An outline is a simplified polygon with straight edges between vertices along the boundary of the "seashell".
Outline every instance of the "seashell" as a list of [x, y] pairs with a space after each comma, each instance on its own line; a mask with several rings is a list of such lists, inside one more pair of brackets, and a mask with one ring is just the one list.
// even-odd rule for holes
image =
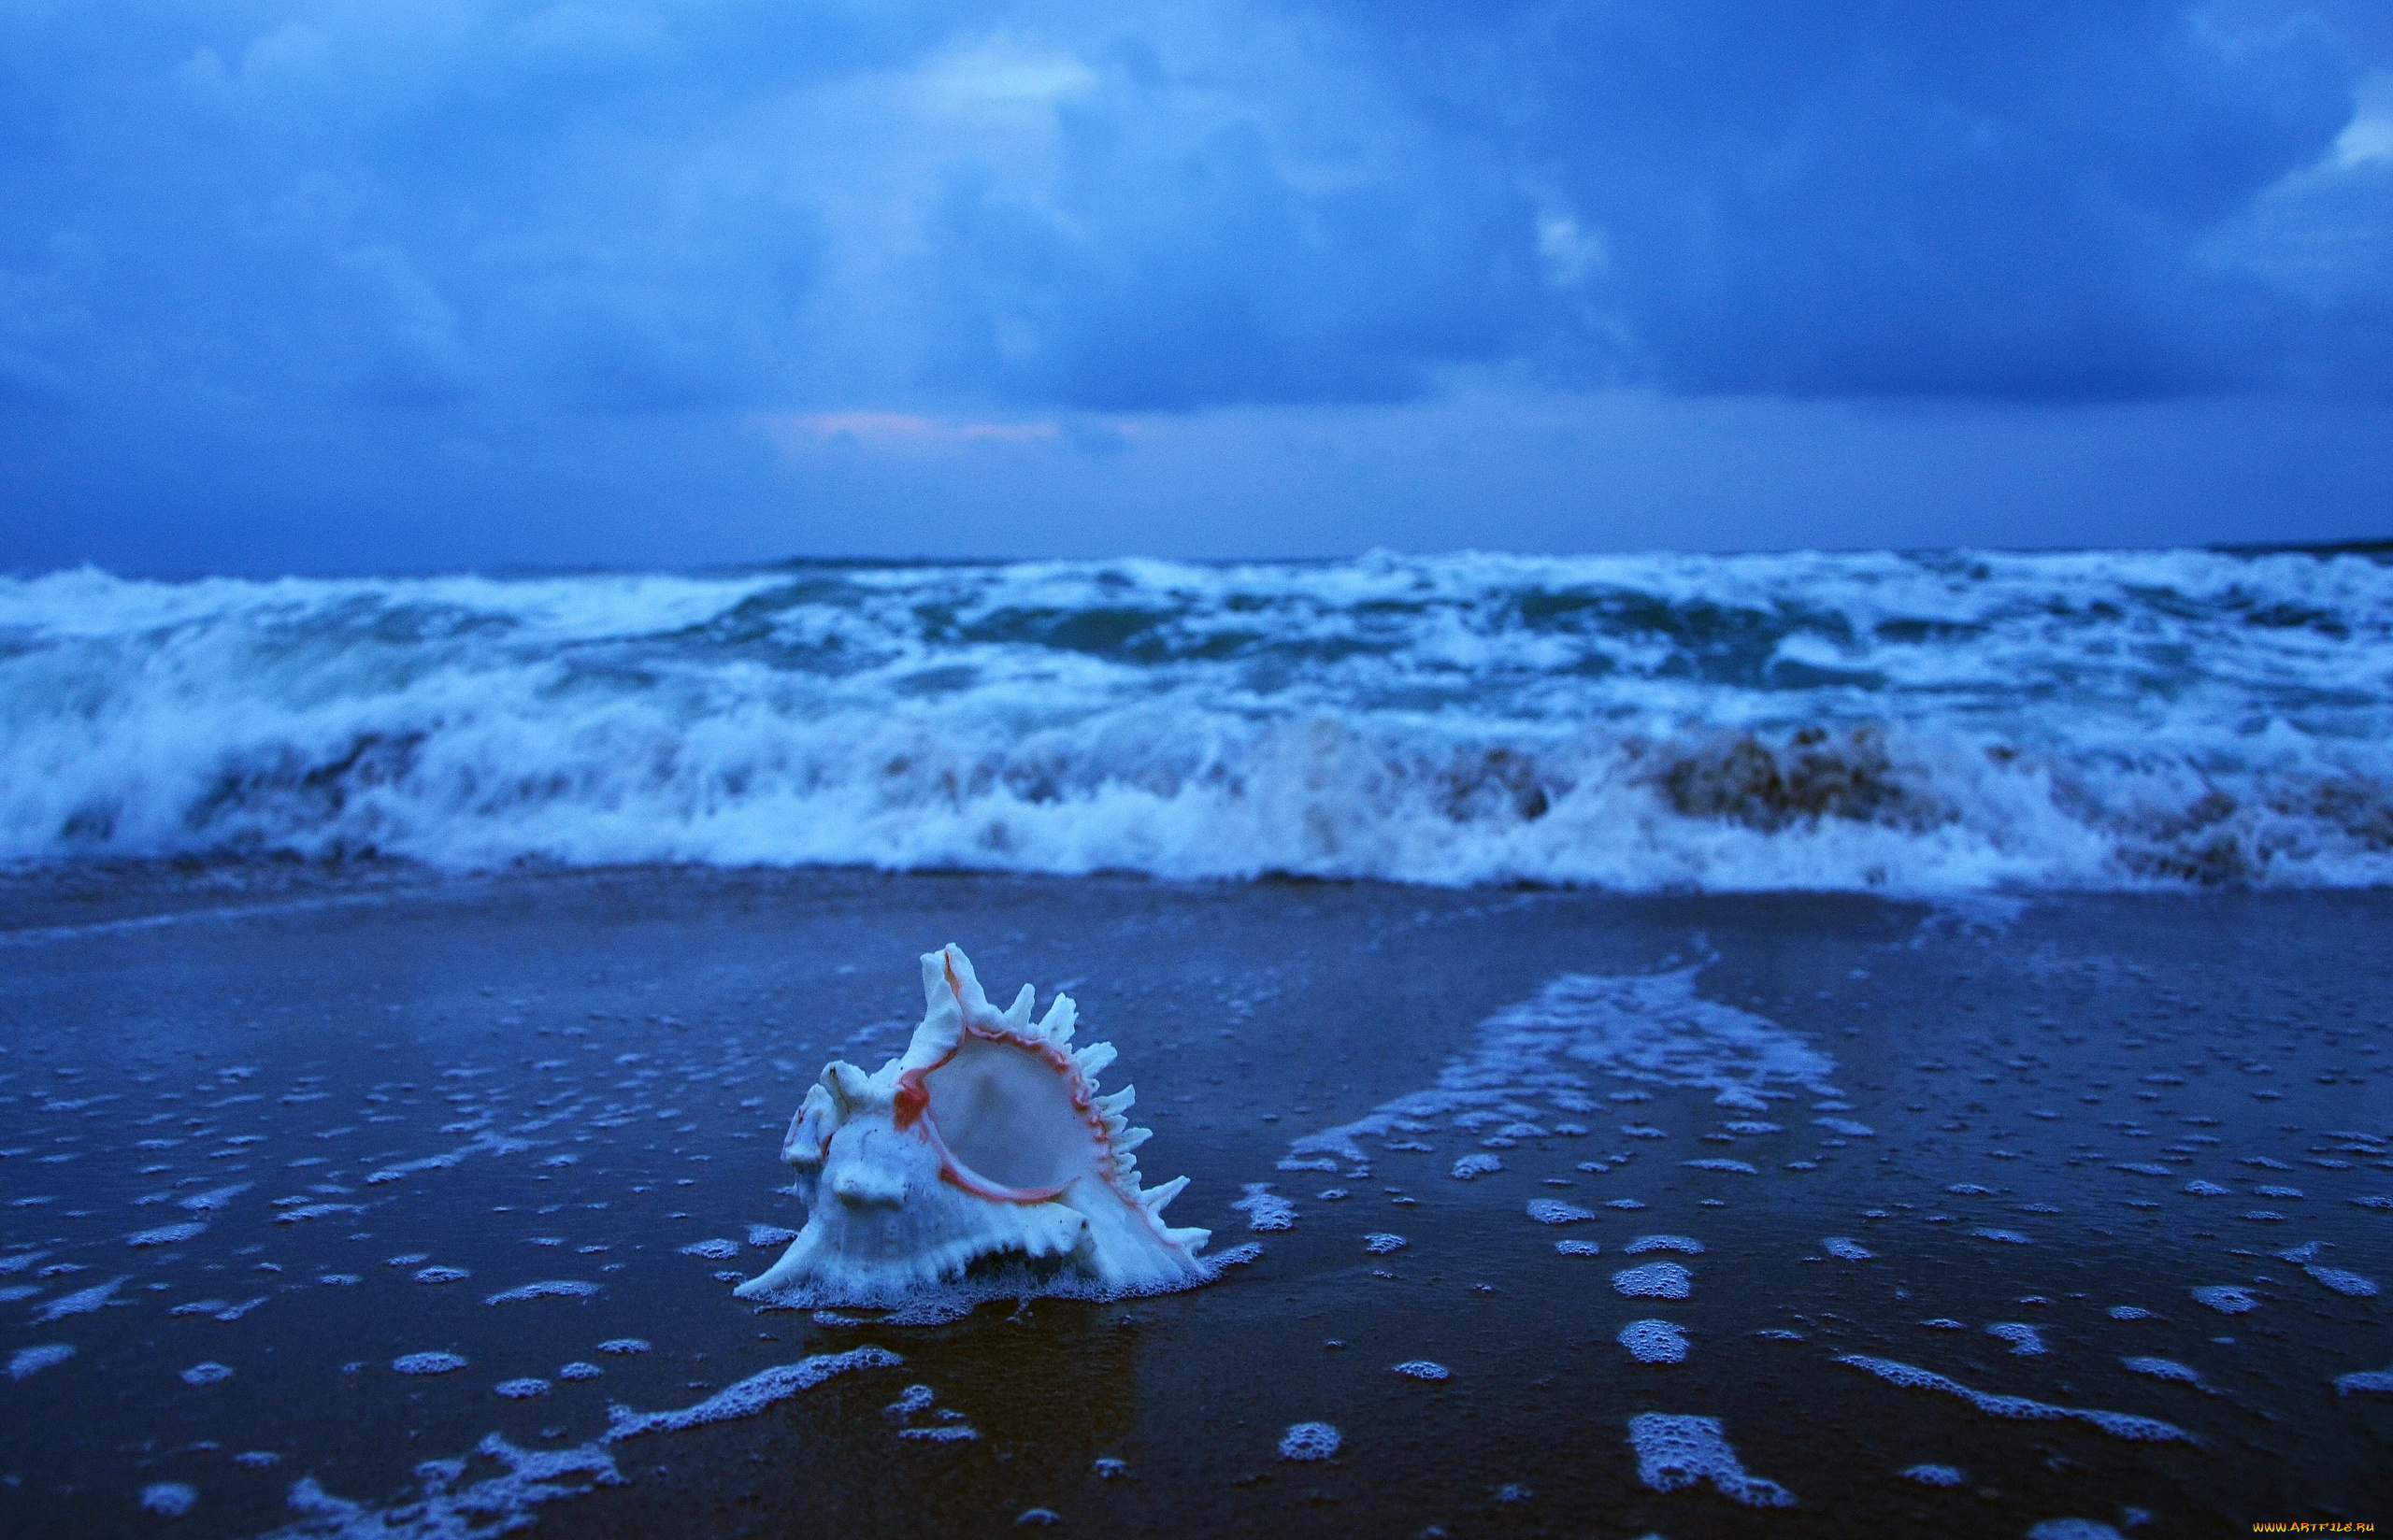
[[781, 1153], [809, 1208], [809, 1220], [774, 1266], [733, 1290], [738, 1297], [794, 1307], [894, 1307], [939, 1291], [989, 1297], [1055, 1293], [1107, 1298], [1176, 1290], [1209, 1281], [1220, 1262], [1197, 1257], [1211, 1232], [1168, 1226], [1161, 1216], [1187, 1178], [1143, 1189], [1133, 1151], [1151, 1133], [1126, 1124], [1132, 1089], [1100, 1095], [1095, 1076], [1116, 1056], [1110, 1044], [1070, 1047], [1076, 1009], [1069, 996], [1057, 995], [1042, 1020], [1030, 1020], [1035, 991], [1026, 985], [1009, 1010], [993, 1009], [962, 950], [953, 945], [921, 957], [927, 1010], [904, 1053], [870, 1075], [845, 1061], [829, 1062], [793, 1119]]

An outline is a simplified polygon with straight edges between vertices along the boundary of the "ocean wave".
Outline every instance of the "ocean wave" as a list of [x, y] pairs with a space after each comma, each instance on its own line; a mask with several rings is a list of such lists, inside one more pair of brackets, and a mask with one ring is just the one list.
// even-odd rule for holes
[[394, 855], [461, 869], [517, 863], [846, 863], [1236, 877], [1274, 872], [1451, 884], [1533, 882], [1697, 890], [2374, 885], [2393, 878], [2393, 567], [2365, 556], [2168, 551], [2034, 556], [1961, 553], [1542, 559], [1481, 556], [1206, 567], [1156, 562], [799, 566], [717, 574], [150, 583], [88, 571], [0, 583], [0, 858], [32, 862], [191, 854]]

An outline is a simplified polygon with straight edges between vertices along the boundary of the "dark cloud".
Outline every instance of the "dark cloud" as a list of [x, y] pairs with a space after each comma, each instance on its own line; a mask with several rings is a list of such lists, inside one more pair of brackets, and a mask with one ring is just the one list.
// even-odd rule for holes
[[2206, 230], [2322, 152], [2352, 115], [2351, 64], [2322, 33], [2303, 26], [2237, 38], [2213, 36], [2181, 6], [1865, 7], [1707, 4], [1653, 12], [1590, 7], [1542, 18], [1538, 107], [1514, 126], [1587, 221], [1602, 229], [1610, 259], [1589, 299], [1621, 323], [1620, 367], [1680, 389], [1818, 393], [1955, 393], [2016, 397], [2139, 396], [2261, 383], [2282, 361], [2287, 307], [2253, 277], [2206, 268], [2194, 250]]
[[1096, 92], [1061, 108], [1054, 179], [1037, 195], [1009, 188], [982, 164], [952, 170], [938, 205], [928, 271], [943, 321], [931, 368], [986, 382], [1005, 396], [1102, 409], [1174, 409], [1229, 402], [1397, 399], [1420, 392], [1432, 365], [1498, 359], [1530, 343], [1541, 304], [1533, 204], [1499, 164], [1428, 138], [1402, 120], [1373, 125], [1404, 143], [1400, 174], [1379, 165], [1397, 145], [1377, 144], [1368, 156], [1315, 155], [1243, 113], [1182, 133], [1174, 117], [1179, 83], [1117, 68]]
[[1673, 5], [1354, 6], [1335, 10], [1336, 36], [1390, 93], [1378, 128], [1417, 148], [1399, 159], [1368, 160], [1336, 192], [1303, 193], [1277, 172], [1303, 150], [1266, 137], [1271, 104], [1200, 145], [1140, 142], [1164, 93], [1120, 88], [1068, 118], [1066, 192], [1035, 207], [967, 184], [945, 203], [939, 272], [980, 350], [962, 358], [1005, 392], [1097, 406], [1355, 397], [1404, 390], [1423, 367], [1525, 353], [1574, 383], [1647, 382], [1680, 391], [2057, 399], [2153, 396], [2370, 375], [2313, 307], [2257, 271], [2208, 261], [2203, 240], [2287, 176], [2318, 160], [2352, 117], [2356, 60], [2333, 31], [2302, 16], [2219, 19], [2167, 4], [1894, 7], [1686, 0]]
[[476, 487], [616, 489], [663, 508], [705, 487], [770, 500], [755, 413], [855, 410], [1058, 414], [1064, 452], [1129, 461], [1122, 434], [1085, 414], [1418, 400], [1466, 378], [1574, 390], [2060, 403], [2245, 392], [2393, 397], [2393, 22], [2357, 1], [1902, 6], [1596, 0], [1210, 0], [1135, 9], [1086, 0], [466, 0], [430, 7], [351, 0], [92, 1], [0, 11], [0, 451], [47, 518], [98, 517], [203, 496], [187, 466], [245, 478], [203, 495], [328, 518], [412, 490], [460, 520]]

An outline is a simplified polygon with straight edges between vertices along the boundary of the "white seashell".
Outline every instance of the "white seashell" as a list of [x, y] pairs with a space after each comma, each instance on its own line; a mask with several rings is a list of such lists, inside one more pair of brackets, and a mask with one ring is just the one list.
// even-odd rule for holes
[[1077, 1010], [1063, 995], [1034, 1026], [1029, 986], [1003, 1014], [991, 1008], [965, 954], [953, 945], [922, 957], [926, 1011], [905, 1053], [871, 1075], [838, 1060], [827, 1065], [792, 1119], [781, 1159], [798, 1171], [797, 1193], [809, 1204], [809, 1221], [774, 1267], [735, 1289], [737, 1296], [795, 1307], [892, 1307], [941, 1289], [1008, 1296], [1042, 1293], [1107, 1297], [1170, 1291], [1209, 1281], [1220, 1263], [1197, 1256], [1211, 1232], [1167, 1227], [1160, 1217], [1187, 1178], [1143, 1190], [1130, 1151], [1151, 1136], [1122, 1119], [1135, 1099], [1131, 1089], [1099, 1096], [1094, 1076], [1116, 1056], [1106, 1043], [1068, 1049]]

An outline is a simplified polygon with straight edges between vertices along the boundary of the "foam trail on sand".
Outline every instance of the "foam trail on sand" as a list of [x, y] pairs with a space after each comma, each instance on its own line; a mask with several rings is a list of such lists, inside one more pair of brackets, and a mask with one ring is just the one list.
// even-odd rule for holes
[[[418, 1489], [387, 1504], [378, 1505], [333, 1497], [310, 1476], [293, 1485], [287, 1501], [301, 1517], [264, 1540], [452, 1540], [510, 1533], [537, 1522], [534, 1508], [623, 1481], [608, 1447], [623, 1439], [746, 1418], [847, 1371], [898, 1365], [899, 1356], [876, 1347], [862, 1347], [844, 1353], [816, 1356], [760, 1372], [685, 1409], [642, 1414], [620, 1405], [609, 1406], [610, 1428], [593, 1442], [562, 1450], [525, 1450], [494, 1433], [483, 1439], [475, 1453], [504, 1467], [499, 1474], [460, 1487], [470, 1462], [462, 1459], [430, 1461], [416, 1467]], [[540, 1381], [511, 1381], [498, 1388], [501, 1395], [532, 1393], [522, 1389]]]
[[[1703, 963], [1663, 972], [1620, 976], [1562, 974], [1548, 981], [1533, 998], [1500, 1009], [1479, 1025], [1471, 1049], [1446, 1063], [1434, 1087], [1383, 1104], [1364, 1119], [1300, 1136], [1289, 1145], [1291, 1156], [1325, 1155], [1362, 1164], [1369, 1158], [1358, 1140], [1422, 1130], [1435, 1118], [1480, 1113], [1525, 1119], [1540, 1114], [1540, 1100], [1565, 1113], [1586, 1113], [1594, 1080], [1693, 1088], [1712, 1092], [1715, 1105], [1752, 1111], [1799, 1094], [1835, 1096], [1833, 1058], [1803, 1037], [1770, 1020], [1705, 997], [1696, 988]], [[1496, 1155], [1476, 1151], [1458, 1160], [1452, 1174], [1464, 1179], [1503, 1169]]]
[[451, 1540], [504, 1533], [536, 1522], [532, 1510], [546, 1504], [623, 1482], [610, 1455], [595, 1444], [559, 1450], [523, 1450], [494, 1433], [479, 1444], [475, 1453], [504, 1467], [502, 1473], [460, 1488], [469, 1462], [460, 1459], [431, 1461], [416, 1466], [417, 1490], [380, 1507], [330, 1495], [310, 1476], [294, 1483], [286, 1501], [301, 1517], [262, 1540]]
[[867, 1345], [838, 1354], [819, 1355], [755, 1374], [689, 1407], [667, 1412], [640, 1413], [620, 1405], [609, 1406], [609, 1427], [600, 1441], [609, 1444], [655, 1432], [674, 1431], [755, 1416], [772, 1405], [810, 1389], [836, 1375], [862, 1369], [897, 1366], [904, 1362], [898, 1354]]
[[1994, 1394], [1977, 1390], [1940, 1375], [1896, 1362], [1861, 1355], [1842, 1355], [1836, 1362], [1861, 1369], [1899, 1387], [1930, 1390], [1956, 1396], [1990, 1416], [2017, 1419], [2066, 1419], [2081, 1421], [2123, 1439], [2152, 1442], [2193, 1441], [2193, 1434], [2158, 1419], [2105, 1411], [2063, 1407], [2019, 1397]]

